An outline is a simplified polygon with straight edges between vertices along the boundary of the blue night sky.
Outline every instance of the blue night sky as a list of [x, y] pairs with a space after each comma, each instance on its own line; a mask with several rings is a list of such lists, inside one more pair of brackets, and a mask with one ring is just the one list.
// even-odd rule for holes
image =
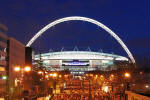
[[[150, 0], [0, 0], [0, 22], [8, 27], [8, 31], [7, 35], [15, 38], [25, 44], [33, 37], [36, 32], [37, 32], [46, 25], [51, 22], [55, 20], [63, 17], [74, 16], [83, 16], [87, 17], [92, 18], [103, 23], [115, 32], [125, 43], [133, 54], [133, 56], [144, 56], [149, 57], [150, 53], [150, 11]], [[97, 26], [87, 22], [79, 21], [70, 21], [59, 24], [45, 32], [41, 37], [37, 39], [35, 43], [31, 46], [40, 51], [45, 52], [49, 51], [49, 49], [53, 49], [55, 51], [60, 51], [63, 46], [65, 49], [70, 50], [74, 48], [74, 46], [78, 46], [79, 50], [85, 50], [89, 46], [93, 51], [97, 51], [100, 49], [107, 53], [113, 53], [125, 56], [128, 56], [116, 40], [105, 31], [101, 28]]]

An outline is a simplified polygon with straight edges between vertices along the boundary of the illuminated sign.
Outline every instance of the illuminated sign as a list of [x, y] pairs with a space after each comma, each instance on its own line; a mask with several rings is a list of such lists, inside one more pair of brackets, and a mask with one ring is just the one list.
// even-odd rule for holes
[[61, 64], [64, 66], [88, 66], [89, 64], [89, 62], [87, 61], [65, 61]]

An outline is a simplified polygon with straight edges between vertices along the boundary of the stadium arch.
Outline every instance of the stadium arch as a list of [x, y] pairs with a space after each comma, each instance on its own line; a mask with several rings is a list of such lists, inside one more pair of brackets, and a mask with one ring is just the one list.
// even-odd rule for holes
[[89, 22], [96, 25], [100, 27], [106, 31], [113, 37], [117, 40], [117, 41], [122, 47], [128, 55], [130, 59], [132, 62], [133, 63], [135, 63], [135, 60], [132, 54], [127, 47], [124, 42], [120, 39], [118, 35], [116, 34], [109, 28], [100, 22], [93, 19], [87, 17], [75, 16], [70, 16], [72, 17], [67, 17], [61, 18], [52, 22], [47, 25], [34, 35], [31, 39], [27, 44], [27, 45], [25, 46], [30, 47], [35, 40], [47, 30], [56, 25], [63, 22], [76, 20], [80, 21], [84, 21]]

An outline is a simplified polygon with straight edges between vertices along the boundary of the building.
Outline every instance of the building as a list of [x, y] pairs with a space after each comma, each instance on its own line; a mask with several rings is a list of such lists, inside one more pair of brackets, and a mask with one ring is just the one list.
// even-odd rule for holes
[[129, 89], [137, 93], [150, 94], [150, 71], [147, 71], [143, 72], [145, 71], [138, 69], [140, 70], [135, 70], [135, 71], [132, 76], [131, 84], [130, 85], [131, 89]]
[[[9, 94], [10, 98], [17, 97], [15, 96], [21, 94], [22, 89], [24, 88], [23, 85], [23, 81], [24, 73], [23, 69], [25, 65], [25, 45], [24, 45], [15, 39], [11, 37], [9, 38], [8, 39], [8, 57], [9, 75], [8, 74], [9, 78]], [[20, 70], [19, 71], [15, 71], [14, 69], [16, 66], [20, 67]]]
[[25, 47], [25, 65], [32, 66], [32, 48], [30, 47]]
[[[127, 96], [125, 100], [150, 100], [150, 97], [149, 97], [145, 94], [146, 95], [142, 94], [138, 94], [130, 91], [127, 91], [125, 92]], [[150, 96], [150, 95], [149, 94], [149, 96]]]
[[6, 75], [7, 61], [6, 62], [7, 54], [6, 50], [7, 46], [7, 37], [6, 32], [7, 34], [7, 29], [4, 25], [0, 24], [0, 96], [4, 94], [6, 91], [6, 81], [7, 75]]
[[116, 68], [114, 62], [117, 61], [128, 61], [128, 58], [121, 56], [112, 54], [96, 52], [88, 51], [62, 51], [60, 52], [52, 52], [40, 54], [35, 55], [34, 60], [35, 61], [34, 64], [35, 66], [39, 66], [40, 67], [38, 64], [39, 61], [42, 61], [42, 66], [43, 66], [47, 69], [45, 70], [54, 71], [59, 71], [68, 70], [72, 73], [70, 74], [84, 74], [85, 72], [98, 70], [107, 71], [112, 70], [116, 70]]

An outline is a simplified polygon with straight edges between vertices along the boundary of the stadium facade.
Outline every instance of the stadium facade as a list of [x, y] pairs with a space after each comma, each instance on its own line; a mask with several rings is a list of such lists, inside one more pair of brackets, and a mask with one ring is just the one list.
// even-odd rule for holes
[[116, 70], [116, 67], [114, 63], [120, 61], [129, 61], [129, 59], [125, 57], [113, 54], [103, 53], [99, 52], [85, 51], [63, 51], [59, 52], [52, 52], [40, 54], [38, 54], [34, 56], [34, 61], [35, 59], [34, 65], [38, 65], [39, 64], [35, 61], [42, 61], [43, 66], [47, 69], [45, 70], [54, 71], [61, 71], [68, 70], [73, 74], [83, 74], [88, 71], [102, 70], [103, 71]]

